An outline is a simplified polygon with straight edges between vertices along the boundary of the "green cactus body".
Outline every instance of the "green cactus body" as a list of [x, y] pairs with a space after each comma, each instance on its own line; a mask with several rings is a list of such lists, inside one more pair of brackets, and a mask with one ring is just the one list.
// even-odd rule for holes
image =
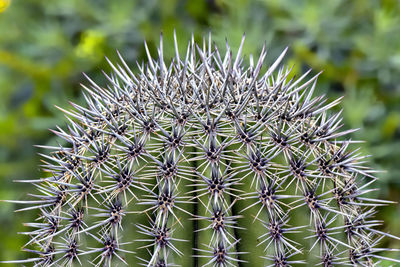
[[373, 171], [364, 165], [364, 158], [353, 146], [355, 142], [344, 138], [351, 130], [342, 130], [340, 113], [329, 113], [329, 109], [339, 103], [340, 99], [327, 103], [325, 97], [313, 97], [318, 75], [307, 79], [308, 72], [298, 78], [290, 78], [290, 68], [281, 65], [286, 49], [267, 70], [262, 72], [266, 51], [264, 47], [257, 60], [244, 67], [241, 53], [244, 37], [237, 56], [232, 56], [230, 48], [222, 55], [209, 38], [201, 48], [191, 39], [182, 59], [176, 44], [176, 54], [169, 66], [163, 61], [162, 39], [158, 52], [158, 59], [153, 59], [147, 49], [149, 63], [138, 66], [138, 73], [133, 73], [122, 58], [119, 65], [110, 63], [114, 72], [107, 77], [108, 85], [101, 86], [90, 80], [84, 91], [86, 106], [73, 105], [73, 109], [64, 111], [69, 118], [69, 127], [53, 131], [65, 142], [62, 146], [46, 147], [52, 151], [44, 157], [44, 169], [49, 175], [32, 183], [39, 193], [34, 193], [31, 200], [14, 202], [28, 205], [20, 210], [37, 210], [38, 220], [28, 224], [30, 240], [25, 247], [31, 254], [30, 259], [14, 262], [31, 263], [35, 266], [87, 265], [88, 261], [96, 266], [245, 266], [296, 266], [302, 264], [328, 266], [374, 266], [386, 258], [378, 254], [385, 249], [376, 247], [383, 236], [395, 237], [377, 230], [380, 223], [373, 219], [374, 207], [389, 202], [369, 198], [370, 186], [376, 179]]

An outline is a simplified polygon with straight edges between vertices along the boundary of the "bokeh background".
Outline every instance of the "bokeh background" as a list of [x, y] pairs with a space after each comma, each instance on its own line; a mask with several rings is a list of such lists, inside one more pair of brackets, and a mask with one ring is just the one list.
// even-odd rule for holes
[[[198, 41], [211, 30], [215, 42], [223, 46], [226, 38], [234, 49], [239, 46], [242, 33], [247, 33], [244, 54], [257, 54], [265, 40], [269, 51], [268, 59], [273, 60], [287, 45], [291, 48], [285, 63], [294, 66], [294, 73], [300, 74], [310, 68], [316, 73], [322, 70], [316, 94], [328, 94], [329, 99], [345, 95], [342, 105], [345, 128], [361, 128], [351, 138], [366, 141], [362, 146], [363, 153], [372, 155], [370, 165], [379, 170], [385, 170], [379, 176], [377, 197], [400, 201], [400, 2], [396, 0], [331, 0], [327, 1], [311, 0], [165, 0], [161, 1], [151, 0], [134, 1], [118, 0], [79, 0], [57, 1], [25, 0], [0, 0], [0, 199], [21, 199], [33, 188], [28, 185], [12, 182], [17, 179], [31, 179], [41, 177], [39, 150], [34, 144], [47, 144], [55, 138], [47, 129], [65, 125], [65, 118], [54, 106], [68, 107], [68, 101], [82, 102], [80, 84], [85, 82], [82, 71], [100, 83], [104, 80], [100, 70], [110, 71], [104, 56], [115, 59], [117, 49], [134, 68], [136, 61], [144, 60], [143, 40], [147, 40], [153, 52], [163, 31], [166, 50], [164, 54], [172, 56], [173, 29], [177, 31], [180, 47], [185, 47], [192, 33]], [[26, 230], [21, 223], [32, 220], [34, 213], [14, 213], [15, 205], [0, 202], [0, 260], [22, 259], [26, 256], [19, 249], [27, 239], [15, 233]], [[377, 218], [385, 221], [385, 226], [380, 229], [400, 236], [400, 205], [391, 205], [380, 209]], [[400, 249], [400, 241], [386, 239], [381, 245]]]

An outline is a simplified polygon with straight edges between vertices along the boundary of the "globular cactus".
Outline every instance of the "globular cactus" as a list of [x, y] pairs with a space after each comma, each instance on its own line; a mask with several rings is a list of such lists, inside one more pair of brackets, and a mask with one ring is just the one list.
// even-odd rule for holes
[[374, 219], [375, 207], [391, 202], [370, 198], [371, 186], [376, 179], [375, 172], [364, 165], [366, 159], [355, 146], [358, 142], [344, 139], [352, 130], [343, 130], [341, 114], [328, 111], [339, 103], [340, 99], [329, 103], [323, 96], [313, 97], [318, 75], [306, 80], [310, 70], [298, 78], [292, 77], [290, 67], [280, 66], [287, 49], [266, 69], [264, 60], [267, 53], [264, 47], [256, 61], [251, 55], [248, 67], [244, 66], [241, 54], [244, 38], [235, 57], [228, 45], [223, 55], [208, 37], [199, 47], [192, 38], [182, 58], [175, 38], [175, 54], [170, 64], [164, 61], [162, 37], [156, 60], [152, 58], [145, 44], [148, 60], [147, 64], [137, 64], [137, 73], [132, 72], [121, 56], [119, 64], [110, 63], [114, 73], [106, 75], [109, 84], [102, 86], [88, 78], [88, 85], [83, 85], [86, 106], [72, 104], [72, 110], [64, 110], [69, 122], [67, 127], [53, 130], [64, 142], [56, 146], [42, 146], [52, 151], [44, 157], [43, 169], [49, 174], [45, 177], [31, 182], [38, 192], [30, 194], [31, 199], [12, 202], [27, 205], [19, 210], [34, 210], [39, 213], [36, 221], [25, 224], [31, 229], [26, 233], [30, 238], [24, 249], [31, 253], [30, 259], [13, 262], [31, 263], [35, 266], [93, 265], [98, 266], [236, 266], [296, 266], [302, 264], [328, 266], [379, 266], [382, 260], [398, 262], [379, 253], [394, 250], [377, 247], [383, 237], [398, 238], [377, 229], [381, 222]]

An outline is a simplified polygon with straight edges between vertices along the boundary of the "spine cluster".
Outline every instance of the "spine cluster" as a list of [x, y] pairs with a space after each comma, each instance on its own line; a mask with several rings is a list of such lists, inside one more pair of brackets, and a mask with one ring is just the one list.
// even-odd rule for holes
[[34, 255], [25, 260], [8, 262], [31, 263], [35, 266], [70, 266], [78, 263], [85, 265], [88, 261], [95, 266], [140, 265], [152, 267], [171, 266], [291, 266], [317, 264], [321, 266], [378, 266], [382, 260], [400, 262], [379, 253], [394, 250], [377, 247], [383, 237], [399, 238], [376, 229], [382, 223], [374, 219], [375, 207], [391, 202], [373, 198], [371, 186], [377, 178], [374, 171], [365, 166], [366, 159], [355, 146], [358, 142], [344, 137], [355, 130], [342, 130], [341, 112], [329, 112], [341, 99], [328, 103], [324, 96], [314, 97], [318, 74], [306, 80], [310, 71], [295, 79], [290, 68], [280, 65], [287, 49], [266, 69], [265, 65], [266, 50], [264, 46], [257, 60], [251, 56], [246, 68], [241, 54], [244, 38], [235, 57], [228, 45], [222, 54], [212, 42], [210, 37], [199, 46], [192, 38], [182, 58], [175, 38], [175, 55], [169, 66], [164, 62], [162, 38], [158, 50], [158, 59], [153, 59], [146, 44], [148, 64], [137, 64], [138, 74], [133, 73], [122, 58], [120, 64], [110, 63], [112, 74], [105, 74], [109, 84], [101, 87], [88, 77], [89, 85], [83, 86], [86, 106], [74, 104], [71, 110], [60, 109], [67, 115], [69, 125], [65, 128], [58, 128], [53, 132], [60, 137], [60, 145], [41, 146], [51, 152], [43, 157], [43, 169], [49, 174], [38, 180], [22, 181], [32, 183], [38, 193], [30, 193], [31, 200], [9, 201], [26, 206], [18, 210], [33, 210], [38, 214], [37, 221], [25, 224], [32, 230], [23, 233], [30, 237], [23, 249]]

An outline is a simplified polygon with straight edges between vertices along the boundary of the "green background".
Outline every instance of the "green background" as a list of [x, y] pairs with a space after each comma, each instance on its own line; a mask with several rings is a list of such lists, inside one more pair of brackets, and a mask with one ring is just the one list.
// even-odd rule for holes
[[[188, 1], [168, 0], [159, 1], [151, 0], [136, 1], [114, 0], [74, 0], [64, 1], [14, 0], [7, 9], [0, 13], [0, 199], [23, 199], [32, 186], [12, 182], [17, 179], [30, 179], [40, 177], [40, 157], [36, 154], [42, 151], [32, 145], [50, 143], [55, 138], [48, 130], [56, 125], [65, 126], [65, 118], [54, 106], [69, 108], [68, 101], [82, 103], [80, 83], [86, 83], [82, 71], [101, 84], [104, 80], [100, 70], [111, 71], [104, 58], [117, 59], [116, 50], [120, 52], [131, 66], [146, 59], [142, 40], [147, 40], [154, 53], [161, 31], [164, 35], [166, 57], [173, 57], [173, 30], [176, 29], [180, 47], [184, 48], [193, 32], [197, 41], [210, 30], [216, 43], [223, 47], [226, 38], [235, 52], [239, 45], [242, 34], [246, 33], [244, 54], [258, 54], [265, 40], [269, 51], [268, 58], [270, 63], [286, 46], [291, 47], [285, 63], [294, 66], [293, 72], [298, 75], [312, 67], [314, 73], [324, 70], [318, 81], [317, 95], [327, 94], [330, 100], [345, 95], [342, 104], [345, 128], [360, 128], [351, 138], [366, 141], [362, 146], [363, 153], [372, 155], [370, 165], [379, 170], [385, 170], [379, 176], [377, 197], [400, 201], [400, 5], [398, 0], [375, 1], [371, 0], [340, 0], [318, 1], [294, 0], [261, 0], [257, 1], [235, 0], [192, 0]], [[28, 230], [21, 223], [31, 221], [35, 212], [13, 213], [15, 205], [0, 202], [0, 260], [23, 259], [26, 255], [19, 250], [26, 238], [16, 232]], [[385, 221], [385, 226], [380, 229], [400, 236], [400, 205], [392, 205], [379, 209], [378, 218]], [[385, 239], [381, 246], [400, 248], [400, 241]]]

